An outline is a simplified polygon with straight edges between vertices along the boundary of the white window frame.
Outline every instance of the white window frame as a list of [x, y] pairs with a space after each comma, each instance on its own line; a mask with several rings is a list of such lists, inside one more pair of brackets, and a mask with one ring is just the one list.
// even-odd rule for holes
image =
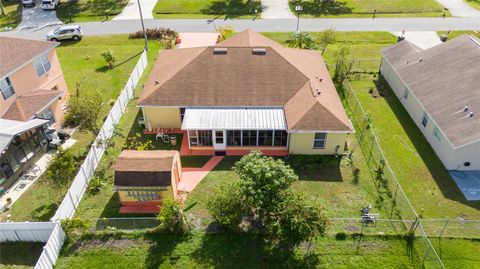
[[432, 134], [436, 141], [440, 143], [442, 142], [443, 135], [441, 133], [439, 128], [437, 127], [435, 127], [433, 132]]
[[[0, 92], [4, 100], [6, 100], [12, 96], [15, 95], [15, 90], [13, 85], [9, 77], [6, 77], [0, 80]], [[11, 95], [6, 96], [6, 92], [7, 92]], [[3, 82], [5, 83], [4, 87], [2, 87]]]
[[51, 63], [48, 57], [48, 53], [45, 53], [34, 60], [34, 67], [36, 71], [38, 77], [39, 77], [47, 73], [48, 73], [51, 68]]
[[[314, 133], [313, 149], [325, 149], [326, 144], [327, 140], [327, 133], [323, 133], [317, 132], [319, 133]], [[319, 147], [315, 146], [316, 142], [317, 142], [319, 141], [323, 142], [323, 146], [321, 147]], [[325, 136], [322, 138], [316, 138], [317, 134], [322, 134]]]
[[[430, 118], [426, 112], [424, 112], [424, 114], [422, 118], [421, 125], [425, 127], [425, 128], [427, 127], [430, 120]], [[425, 120], [425, 125], [424, 123]]]

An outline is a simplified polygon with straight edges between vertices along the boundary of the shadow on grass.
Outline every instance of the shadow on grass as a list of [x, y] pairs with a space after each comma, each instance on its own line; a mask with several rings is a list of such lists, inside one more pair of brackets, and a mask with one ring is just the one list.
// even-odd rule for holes
[[0, 268], [23, 268], [34, 267], [43, 250], [45, 243], [41, 242], [2, 242], [0, 245]]
[[111, 68], [107, 65], [100, 67], [95, 69], [96, 72], [104, 73], [114, 69], [128, 62], [133, 60], [134, 59], [144, 51], [139, 51], [141, 52], [136, 53], [133, 55], [125, 59], [119, 63], [115, 65]]
[[70, 22], [75, 21], [76, 17], [81, 16], [101, 17], [107, 15], [111, 17], [120, 13], [123, 8], [125, 7], [128, 2], [127, 0], [96, 0], [84, 1], [75, 0], [71, 1], [60, 1], [57, 11], [57, 17], [61, 20], [65, 22]]
[[6, 27], [10, 27], [14, 28], [21, 22], [22, 18], [22, 8], [21, 1], [8, 1], [4, 3], [2, 2], [4, 6], [4, 10], [8, 7], [10, 6], [17, 5], [15, 11], [8, 12], [5, 16], [0, 16], [0, 28]]
[[51, 203], [51, 204], [42, 205], [34, 209], [31, 213], [31, 219], [35, 221], [49, 221], [51, 217], [53, 217], [59, 205], [55, 203]]
[[248, 0], [225, 0], [223, 1], [216, 1], [212, 2], [209, 6], [201, 10], [201, 13], [206, 14], [218, 15], [217, 14], [225, 15], [225, 20], [246, 15], [255, 15], [255, 10], [260, 13], [262, 6], [260, 1]]
[[346, 2], [341, 1], [327, 0], [317, 0], [309, 1], [295, 0], [290, 2], [290, 7], [294, 7], [298, 5], [303, 6], [303, 10], [302, 13], [311, 15], [316, 16], [327, 15], [331, 15], [348, 14], [352, 13], [352, 8], [348, 7]]
[[292, 168], [299, 177], [301, 181], [313, 181], [336, 182], [340, 182], [344, 181], [341, 171], [340, 165], [341, 161], [341, 157], [318, 155], [291, 155], [285, 162], [292, 167]]
[[388, 104], [415, 147], [416, 151], [425, 164], [445, 198], [456, 201], [477, 209], [480, 209], [480, 201], [475, 202], [466, 200], [463, 194], [449, 174], [447, 170], [434, 151], [428, 142], [392, 90], [382, 76], [376, 83], [376, 85], [382, 85], [388, 93], [388, 97], [385, 98]]

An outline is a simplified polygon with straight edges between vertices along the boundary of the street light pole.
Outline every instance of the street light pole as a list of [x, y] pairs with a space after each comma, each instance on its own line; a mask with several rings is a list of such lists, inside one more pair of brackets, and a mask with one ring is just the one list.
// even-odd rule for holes
[[140, 0], [137, 0], [141, 22], [144, 35], [145, 43], [145, 50], [148, 51], [148, 41], [146, 32], [144, 24], [142, 11], [140, 3]]
[[299, 30], [299, 23], [300, 13], [303, 9], [303, 7], [299, 5], [297, 5], [296, 7], [295, 5], [295, 10], [297, 13], [297, 20], [296, 31], [298, 34]]

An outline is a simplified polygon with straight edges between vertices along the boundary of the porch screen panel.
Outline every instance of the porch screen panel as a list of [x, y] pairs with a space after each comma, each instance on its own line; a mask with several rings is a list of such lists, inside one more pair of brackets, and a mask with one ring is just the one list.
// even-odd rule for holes
[[273, 136], [273, 131], [271, 130], [259, 130], [258, 133], [258, 146], [272, 146]]
[[274, 146], [286, 146], [287, 144], [287, 132], [285, 131], [275, 131], [274, 136]]
[[230, 130], [228, 131], [227, 132], [227, 145], [230, 146], [241, 146], [241, 131], [239, 130]]
[[256, 146], [257, 144], [257, 131], [255, 130], [244, 130], [243, 132], [242, 130], [243, 140], [243, 146]]
[[199, 146], [212, 146], [212, 131], [208, 130], [199, 130], [198, 133], [198, 142]]

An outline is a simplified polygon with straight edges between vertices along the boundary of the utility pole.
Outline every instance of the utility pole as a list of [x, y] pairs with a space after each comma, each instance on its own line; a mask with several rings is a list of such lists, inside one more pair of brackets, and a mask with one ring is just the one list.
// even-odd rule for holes
[[296, 31], [298, 34], [299, 28], [299, 22], [300, 14], [303, 10], [303, 7], [299, 5], [297, 5], [296, 7], [295, 5], [295, 10], [297, 14], [297, 20]]
[[140, 0], [137, 0], [137, 2], [139, 10], [141, 22], [144, 35], [145, 43], [145, 50], [148, 51], [148, 42], [147, 35], [144, 24], [142, 11], [140, 3]]

